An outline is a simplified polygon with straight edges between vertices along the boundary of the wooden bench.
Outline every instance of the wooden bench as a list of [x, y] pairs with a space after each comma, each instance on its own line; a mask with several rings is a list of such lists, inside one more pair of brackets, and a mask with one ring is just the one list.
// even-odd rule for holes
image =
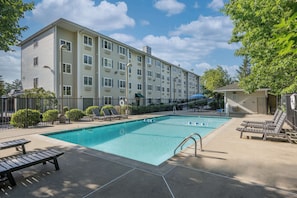
[[13, 156], [11, 156], [6, 159], [0, 160], [0, 173], [2, 180], [4, 177], [4, 180], [8, 180], [12, 186], [13, 186], [17, 185], [13, 177], [12, 172], [16, 171], [41, 163], [46, 164], [46, 162], [50, 162], [50, 163], [54, 164], [56, 170], [59, 170], [59, 167], [57, 159], [60, 156], [64, 154], [65, 153], [52, 149], [48, 150], [43, 150], [35, 151], [25, 154]]
[[0, 143], [0, 150], [4, 149], [13, 148], [11, 147], [16, 147], [16, 150], [21, 151], [22, 151], [24, 155], [26, 152], [25, 148], [25, 144], [30, 143], [28, 142], [32, 142], [30, 140], [22, 139], [18, 139], [14, 140], [3, 142]]

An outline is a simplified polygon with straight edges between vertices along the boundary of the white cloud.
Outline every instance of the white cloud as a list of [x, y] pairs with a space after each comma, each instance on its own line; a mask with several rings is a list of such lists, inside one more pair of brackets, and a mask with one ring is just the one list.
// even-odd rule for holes
[[224, 7], [224, 3], [223, 0], [212, 0], [212, 2], [208, 4], [208, 7], [212, 9], [217, 11], [218, 10]]
[[150, 22], [146, 20], [141, 20], [140, 22], [142, 26], [146, 26], [150, 24]]
[[12, 52], [8, 52], [0, 51], [0, 66], [1, 70], [0, 74], [5, 82], [12, 83], [13, 80], [19, 79], [20, 81], [21, 66], [20, 68], [21, 63], [20, 59], [21, 59], [20, 53], [20, 49], [19, 48], [15, 48], [16, 51]]
[[184, 9], [185, 8], [185, 4], [179, 2], [175, 0], [157, 0], [154, 5], [155, 7], [156, 8], [162, 11], [163, 11], [167, 12], [167, 16], [169, 16], [181, 13]]
[[135, 21], [127, 15], [128, 8], [125, 2], [118, 2], [114, 4], [110, 3], [106, 1], [102, 1], [96, 6], [95, 1], [89, 0], [43, 0], [37, 4], [35, 8], [32, 12], [33, 16], [36, 20], [40, 21], [46, 24], [50, 23], [59, 18], [64, 18], [97, 31], [104, 31], [121, 29], [126, 27], [135, 25]]

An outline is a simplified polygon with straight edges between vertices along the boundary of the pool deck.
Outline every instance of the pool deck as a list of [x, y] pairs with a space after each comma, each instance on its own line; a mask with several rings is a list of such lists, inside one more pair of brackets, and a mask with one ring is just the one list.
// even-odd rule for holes
[[[59, 159], [60, 170], [55, 172], [53, 164], [36, 165], [13, 173], [17, 185], [12, 187], [6, 182], [0, 184], [0, 197], [56, 197], [71, 198], [84, 197], [88, 198], [97, 197], [119, 197], [140, 198], [150, 197], [159, 198], [224, 197], [297, 197], [297, 144], [291, 144], [284, 140], [276, 139], [261, 140], [260, 136], [255, 135], [239, 138], [239, 133], [236, 129], [244, 119], [257, 120], [271, 119], [273, 116], [263, 115], [235, 116], [228, 122], [203, 139], [203, 151], [198, 150], [195, 158], [193, 147], [186, 150], [159, 166], [154, 166], [122, 158], [72, 144], [48, 138], [39, 134], [50, 132], [121, 122], [127, 120], [73, 122], [69, 124], [58, 124], [35, 128], [0, 130], [0, 142], [20, 138], [31, 140], [26, 146], [27, 151], [45, 148], [53, 148], [65, 152]], [[207, 112], [177, 111], [176, 114], [197, 115], [213, 115]], [[0, 150], [1, 157], [17, 154], [15, 148]], [[159, 114], [130, 116], [128, 120], [148, 118]]]

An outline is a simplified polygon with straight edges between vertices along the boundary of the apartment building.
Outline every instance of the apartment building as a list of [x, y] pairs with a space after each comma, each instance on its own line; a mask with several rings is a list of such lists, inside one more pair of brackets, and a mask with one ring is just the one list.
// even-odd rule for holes
[[42, 87], [46, 90], [54, 92], [58, 98], [63, 98], [63, 104], [73, 108], [77, 108], [84, 109], [91, 105], [103, 105], [107, 104], [118, 105], [121, 99], [127, 98], [129, 104], [146, 105], [152, 104], [169, 103], [176, 101], [186, 100], [193, 94], [198, 93], [199, 87], [199, 76], [190, 71], [185, 70], [178, 65], [174, 65], [166, 61], [152, 55], [150, 47], [146, 46], [141, 50], [132, 47], [92, 30], [67, 20], [61, 18], [45, 27], [25, 40], [21, 42], [21, 79], [24, 89], [28, 89]]

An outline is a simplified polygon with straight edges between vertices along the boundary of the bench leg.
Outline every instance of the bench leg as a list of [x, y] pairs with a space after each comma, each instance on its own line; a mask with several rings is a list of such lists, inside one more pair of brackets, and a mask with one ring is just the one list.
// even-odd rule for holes
[[9, 172], [8, 174], [7, 172], [7, 177], [11, 185], [14, 186], [16, 185], [16, 183], [11, 172]]
[[58, 170], [60, 169], [59, 166], [57, 158], [56, 157], [52, 160], [54, 160], [55, 169]]

